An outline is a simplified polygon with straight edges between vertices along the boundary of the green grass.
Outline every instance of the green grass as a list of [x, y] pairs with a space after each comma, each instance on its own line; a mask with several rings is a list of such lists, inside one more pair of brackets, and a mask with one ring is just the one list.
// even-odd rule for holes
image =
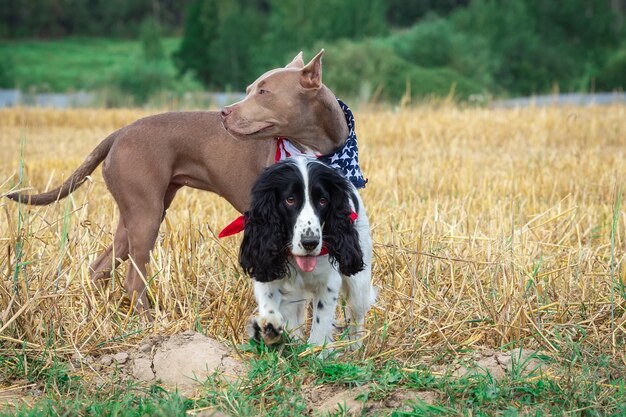
[[[221, 410], [230, 416], [306, 416], [311, 412], [307, 394], [315, 387], [324, 387], [332, 392], [365, 387], [357, 399], [368, 404], [360, 415], [377, 416], [550, 416], [555, 415], [626, 416], [626, 369], [616, 367], [607, 357], [582, 351], [580, 345], [572, 343], [547, 363], [553, 371], [548, 375], [537, 372], [523, 375], [516, 366], [503, 380], [495, 380], [489, 375], [477, 374], [455, 378], [448, 374], [436, 374], [421, 365], [413, 366], [397, 362], [356, 359], [351, 354], [324, 359], [304, 354], [307, 347], [300, 344], [286, 344], [276, 348], [257, 345], [244, 345], [243, 349], [253, 353], [248, 374], [239, 380], [230, 383], [213, 377], [208, 378], [198, 399], [186, 399], [157, 385], [143, 386], [115, 379], [96, 389], [69, 375], [68, 367], [53, 360], [47, 371], [39, 364], [31, 363], [29, 382], [39, 382], [49, 395], [30, 406], [19, 405], [0, 409], [0, 415], [32, 416], [75, 415], [114, 416], [184, 416], [187, 411], [207, 409]], [[428, 404], [418, 399], [406, 402], [396, 409], [383, 408], [384, 400], [398, 390], [436, 393], [438, 400], [435, 404]], [[0, 358], [2, 366], [18, 373], [24, 372], [23, 360]], [[333, 416], [349, 415], [348, 411], [339, 406]]]
[[[48, 92], [63, 92], [77, 90], [91, 90], [103, 88], [119, 73], [130, 69], [143, 59], [140, 41], [115, 39], [81, 38], [65, 38], [61, 40], [45, 41], [22, 41], [0, 42], [0, 57], [9, 56], [13, 63], [16, 87], [26, 91], [32, 90]], [[176, 70], [170, 57], [178, 47], [181, 38], [165, 38], [162, 42], [167, 59], [165, 61], [166, 70], [172, 77], [176, 77]], [[199, 89], [198, 84], [184, 77], [185, 89]]]

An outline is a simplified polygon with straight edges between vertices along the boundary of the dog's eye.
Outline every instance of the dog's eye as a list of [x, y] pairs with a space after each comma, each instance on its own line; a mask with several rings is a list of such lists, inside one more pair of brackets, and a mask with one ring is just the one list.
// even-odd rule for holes
[[285, 201], [287, 205], [291, 206], [295, 204], [296, 200], [295, 197], [291, 196], [288, 196]]
[[320, 197], [319, 204], [321, 206], [326, 206], [328, 204], [328, 200], [327, 199], [322, 197], [321, 199]]

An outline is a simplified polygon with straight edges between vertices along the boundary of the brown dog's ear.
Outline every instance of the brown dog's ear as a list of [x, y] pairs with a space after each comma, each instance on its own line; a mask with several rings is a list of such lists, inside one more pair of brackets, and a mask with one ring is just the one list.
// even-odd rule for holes
[[300, 84], [305, 88], [310, 89], [319, 89], [322, 84], [322, 66], [321, 59], [324, 52], [324, 48], [302, 69], [300, 80]]
[[293, 59], [289, 64], [287, 64], [285, 68], [295, 68], [300, 69], [304, 67], [303, 57], [303, 53], [301, 50]]

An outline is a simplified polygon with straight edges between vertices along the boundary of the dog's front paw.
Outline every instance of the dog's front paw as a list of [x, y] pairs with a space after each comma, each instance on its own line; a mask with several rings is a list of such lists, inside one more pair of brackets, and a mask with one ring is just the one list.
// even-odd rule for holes
[[252, 317], [248, 326], [248, 331], [249, 337], [257, 341], [262, 339], [266, 345], [271, 345], [280, 342], [284, 329], [284, 323], [282, 317], [275, 314], [267, 316]]

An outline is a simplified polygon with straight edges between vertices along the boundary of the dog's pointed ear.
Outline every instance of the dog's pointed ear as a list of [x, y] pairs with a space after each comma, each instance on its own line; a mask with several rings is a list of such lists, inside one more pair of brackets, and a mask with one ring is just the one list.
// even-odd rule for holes
[[307, 89], [319, 89], [322, 84], [322, 62], [321, 60], [324, 53], [324, 49], [322, 49], [307, 65], [303, 67], [301, 73], [300, 82], [301, 86]]
[[289, 64], [287, 64], [285, 68], [291, 68], [302, 69], [304, 66], [303, 56], [303, 52], [301, 50], [293, 59]]

